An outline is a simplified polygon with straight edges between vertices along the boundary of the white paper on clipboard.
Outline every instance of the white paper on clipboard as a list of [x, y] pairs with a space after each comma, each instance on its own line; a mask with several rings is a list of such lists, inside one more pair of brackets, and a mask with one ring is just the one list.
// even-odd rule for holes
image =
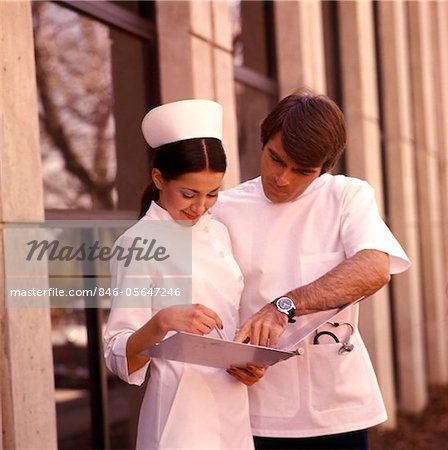
[[219, 368], [244, 367], [250, 363], [258, 365], [270, 366], [299, 354], [296, 349], [300, 342], [329, 320], [354, 304], [352, 303], [339, 308], [320, 312], [297, 318], [295, 324], [288, 324], [288, 327], [280, 340], [278, 349], [223, 340], [211, 337], [180, 332], [173, 335], [159, 343], [147, 348], [141, 354], [154, 358], [159, 358], [196, 364]]

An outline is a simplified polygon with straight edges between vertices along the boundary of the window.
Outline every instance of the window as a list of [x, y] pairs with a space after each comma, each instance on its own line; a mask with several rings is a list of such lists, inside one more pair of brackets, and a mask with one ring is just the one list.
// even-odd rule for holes
[[[33, 2], [33, 16], [44, 188], [46, 219], [111, 219], [136, 218], [141, 194], [149, 180], [149, 155], [140, 128], [141, 119], [150, 108], [159, 104], [159, 92], [156, 35], [154, 23], [154, 2], [75, 2]], [[114, 445], [120, 448], [131, 448], [135, 425], [133, 413], [136, 408], [135, 390], [104, 371], [101, 350], [101, 337], [106, 311], [83, 307], [89, 299], [79, 298], [80, 307], [71, 309], [57, 308], [51, 310], [57, 412], [58, 448], [110, 448], [110, 432]], [[97, 280], [90, 278], [69, 281], [77, 288]]]
[[273, 2], [255, 1], [232, 1], [233, 40], [234, 44], [234, 65], [240, 161], [241, 177], [243, 181], [259, 175], [259, 167], [261, 144], [259, 136], [259, 126], [261, 121], [270, 111], [276, 103], [278, 98], [276, 76], [275, 51], [275, 39], [273, 13]]
[[158, 93], [155, 34], [152, 22], [128, 10], [140, 9], [140, 2], [120, 2], [116, 5], [108, 2], [34, 2], [33, 7], [35, 31], [36, 66], [39, 96], [41, 140], [45, 206], [47, 210], [116, 210], [136, 212], [140, 195], [147, 183], [149, 167], [146, 146], [140, 131], [140, 121], [149, 107], [158, 104]]

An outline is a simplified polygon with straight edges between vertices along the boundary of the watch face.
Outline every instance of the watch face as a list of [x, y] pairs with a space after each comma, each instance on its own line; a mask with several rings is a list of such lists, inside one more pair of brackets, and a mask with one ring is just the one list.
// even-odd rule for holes
[[277, 300], [277, 307], [282, 310], [284, 311], [288, 311], [294, 308], [294, 305], [291, 299], [286, 297], [282, 297]]

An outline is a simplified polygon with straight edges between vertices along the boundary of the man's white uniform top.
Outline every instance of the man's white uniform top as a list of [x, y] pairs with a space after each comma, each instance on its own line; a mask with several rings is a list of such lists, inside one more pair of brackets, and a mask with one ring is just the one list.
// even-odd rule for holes
[[[295, 200], [284, 203], [272, 203], [263, 192], [261, 178], [254, 179], [222, 193], [213, 209], [213, 215], [227, 226], [230, 233], [234, 255], [244, 275], [245, 285], [241, 300], [241, 321], [245, 320], [275, 298], [295, 288], [312, 282], [346, 259], [365, 249], [375, 249], [390, 254], [390, 274], [398, 273], [408, 269], [410, 263], [402, 248], [379, 215], [372, 188], [366, 182], [352, 178], [322, 174]], [[369, 427], [384, 421], [387, 417], [378, 384], [366, 349], [358, 330], [358, 306], [354, 305], [336, 319], [340, 322], [348, 322], [353, 325], [355, 331], [352, 337], [353, 351], [338, 354], [341, 345], [324, 339], [319, 345], [313, 345], [313, 335], [301, 344], [303, 354], [269, 368], [262, 380], [249, 389], [252, 430], [254, 435], [277, 437], [304, 437], [346, 432]], [[348, 327], [342, 327], [333, 332], [345, 340]]]

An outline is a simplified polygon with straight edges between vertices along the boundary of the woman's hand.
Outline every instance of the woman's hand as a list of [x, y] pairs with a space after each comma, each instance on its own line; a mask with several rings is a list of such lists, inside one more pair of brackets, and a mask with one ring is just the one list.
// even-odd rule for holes
[[248, 386], [252, 385], [259, 381], [264, 375], [267, 369], [267, 367], [258, 366], [250, 364], [248, 364], [246, 368], [242, 368], [232, 367], [227, 370], [228, 373], [233, 376], [239, 381]]
[[192, 333], [201, 335], [208, 334], [217, 326], [219, 329], [223, 329], [223, 324], [219, 316], [212, 310], [201, 304], [194, 304], [192, 305], [187, 305], [168, 307], [159, 311], [154, 317], [158, 322], [159, 327], [164, 334], [172, 330]]
[[149, 357], [139, 354], [147, 347], [161, 341], [169, 331], [182, 331], [202, 335], [207, 334], [217, 326], [222, 329], [223, 325], [219, 316], [212, 310], [200, 304], [194, 304], [169, 307], [162, 309], [157, 313], [144, 325], [133, 333], [128, 339], [126, 349], [126, 353], [128, 364], [128, 370], [129, 374], [133, 373], [149, 361]]

